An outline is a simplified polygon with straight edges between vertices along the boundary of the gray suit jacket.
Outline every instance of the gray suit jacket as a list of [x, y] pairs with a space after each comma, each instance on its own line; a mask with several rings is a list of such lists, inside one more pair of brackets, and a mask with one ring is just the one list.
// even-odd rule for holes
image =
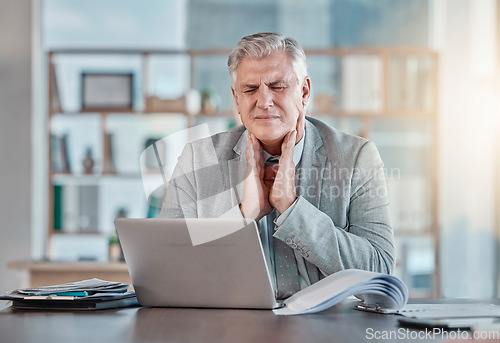
[[[361, 269], [391, 274], [395, 265], [393, 235], [388, 218], [388, 200], [382, 161], [374, 144], [368, 140], [336, 130], [316, 119], [306, 117], [304, 149], [296, 176], [298, 198], [288, 216], [273, 235], [293, 248], [298, 259], [304, 259], [310, 283], [313, 283], [328, 275], [344, 269]], [[243, 181], [246, 168], [246, 141], [248, 133], [242, 125], [235, 129], [187, 144], [179, 158], [168, 186], [160, 217], [185, 218], [241, 217], [239, 206], [243, 197]]]

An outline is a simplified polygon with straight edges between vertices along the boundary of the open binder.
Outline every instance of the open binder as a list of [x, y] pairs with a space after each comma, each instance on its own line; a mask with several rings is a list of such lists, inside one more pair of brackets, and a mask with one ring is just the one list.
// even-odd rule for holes
[[357, 305], [356, 309], [382, 313], [393, 313], [404, 307], [408, 300], [408, 290], [405, 284], [395, 276], [355, 269], [348, 269], [333, 274], [298, 292], [284, 301], [284, 307], [272, 311], [277, 315], [294, 315], [320, 312], [340, 302], [350, 296], [354, 295], [363, 301]]

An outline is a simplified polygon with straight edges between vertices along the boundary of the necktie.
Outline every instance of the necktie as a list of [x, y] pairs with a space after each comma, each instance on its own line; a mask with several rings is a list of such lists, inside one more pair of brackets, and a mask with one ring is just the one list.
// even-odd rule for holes
[[[276, 281], [277, 299], [284, 299], [299, 291], [300, 289], [299, 278], [298, 271], [293, 249], [279, 239], [272, 237], [274, 253], [274, 262]], [[277, 210], [275, 209], [267, 216], [268, 220], [267, 225], [268, 229], [274, 231], [275, 224], [274, 221], [277, 216]], [[266, 166], [273, 166], [279, 162], [279, 156], [271, 156], [266, 162]]]

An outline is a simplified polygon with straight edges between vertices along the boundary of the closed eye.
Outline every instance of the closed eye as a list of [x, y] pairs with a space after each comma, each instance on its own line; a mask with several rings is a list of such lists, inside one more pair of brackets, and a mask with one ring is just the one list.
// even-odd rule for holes
[[286, 89], [288, 85], [287, 82], [286, 82], [282, 80], [278, 80], [268, 84], [268, 87], [272, 90], [276, 92], [280, 92]]
[[256, 92], [257, 88], [249, 88], [251, 89], [246, 89], [242, 92], [245, 94], [251, 94]]
[[281, 86], [274, 86], [270, 88], [274, 91], [278, 91], [278, 92], [282, 91], [287, 87]]

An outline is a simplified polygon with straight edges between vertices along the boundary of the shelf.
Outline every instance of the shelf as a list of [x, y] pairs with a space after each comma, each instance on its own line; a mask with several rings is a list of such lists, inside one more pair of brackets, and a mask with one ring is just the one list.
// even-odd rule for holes
[[365, 118], [400, 117], [430, 117], [434, 114], [431, 112], [406, 109], [401, 111], [379, 112], [350, 111], [335, 110], [328, 112], [324, 111], [320, 112], [316, 112], [312, 111], [309, 115], [313, 117], [332, 117], [345, 119], [348, 118]]
[[30, 287], [37, 287], [55, 284], [61, 284], [85, 279], [98, 278], [109, 281], [116, 281], [132, 285], [127, 266], [125, 262], [71, 262], [49, 261], [14, 261], [6, 263], [9, 269], [26, 270], [30, 276]]
[[[207, 49], [143, 49], [123, 48], [117, 49], [95, 48], [62, 48], [53, 50], [48, 54], [74, 54], [97, 55], [115, 54], [122, 55], [126, 54], [145, 55], [167, 55], [184, 54], [194, 56], [228, 56], [232, 49], [221, 48]], [[411, 55], [425, 55], [423, 56], [433, 55], [437, 56], [437, 53], [432, 51], [425, 47], [384, 47], [368, 46], [366, 47], [325, 48], [311, 49], [305, 49], [306, 55], [311, 56], [315, 55], [330, 56], [363, 55], [382, 55], [388, 53], [392, 55], [400, 55], [404, 56]]]
[[190, 117], [204, 116], [211, 117], [230, 117], [234, 115], [234, 112], [231, 110], [221, 110], [214, 113], [210, 114], [204, 112], [200, 112], [196, 114], [188, 114], [182, 111], [167, 111], [169, 110], [161, 111], [132, 110], [129, 109], [120, 111], [118, 111], [107, 109], [103, 109], [101, 110], [91, 110], [69, 111], [56, 111], [55, 115], [72, 116], [76, 116], [92, 114], [104, 114], [108, 115], [115, 114], [129, 114], [138, 116], [152, 114], [177, 115], [184, 115]]
[[75, 231], [67, 230], [59, 230], [53, 229], [52, 232], [57, 235], [57, 234], [66, 235], [103, 235], [103, 232], [100, 231], [96, 229], [95, 230], [83, 231], [77, 231], [80, 229], [75, 229]]
[[14, 261], [6, 263], [9, 269], [27, 269], [33, 271], [58, 271], [62, 272], [67, 271], [104, 271], [109, 272], [120, 271], [128, 271], [127, 266], [125, 262], [75, 262], [53, 261]]
[[88, 109], [81, 109], [80, 112], [83, 113], [131, 113], [136, 112], [132, 109], [126, 108], [105, 108], [101, 109], [97, 108], [90, 108], [92, 109], [86, 108]]
[[76, 184], [79, 185], [98, 185], [101, 181], [122, 179], [123, 180], [131, 180], [142, 179], [142, 174], [119, 174], [121, 173], [113, 174], [71, 174], [57, 173], [52, 175], [52, 181], [54, 184], [67, 185], [71, 184], [72, 185]]

